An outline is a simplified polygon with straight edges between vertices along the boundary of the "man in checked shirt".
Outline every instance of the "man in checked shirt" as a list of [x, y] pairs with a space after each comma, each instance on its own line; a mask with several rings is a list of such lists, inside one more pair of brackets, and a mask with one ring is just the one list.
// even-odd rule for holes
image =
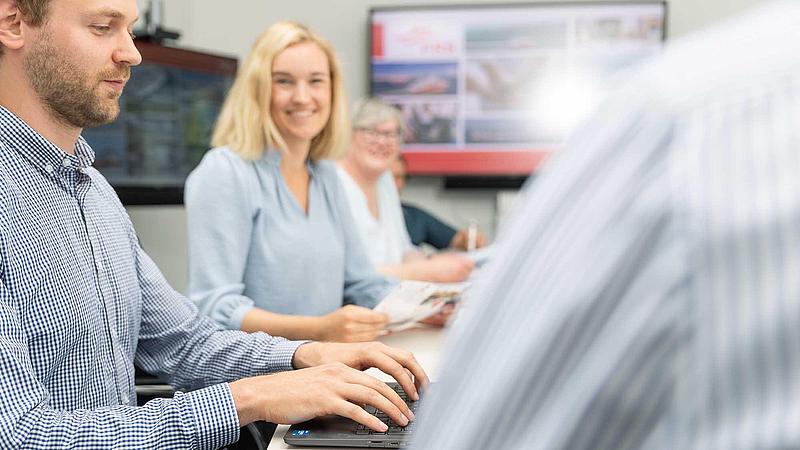
[[[140, 246], [127, 214], [105, 179], [91, 165], [95, 154], [80, 136], [82, 128], [112, 121], [119, 112], [118, 100], [133, 67], [142, 61], [130, 34], [138, 13], [135, 0], [0, 0], [0, 327], [0, 446], [12, 448], [112, 448], [215, 448], [237, 441], [240, 426], [256, 420], [290, 424], [328, 413], [346, 416], [380, 431], [386, 427], [357, 404], [370, 404], [386, 412], [396, 422], [404, 426], [414, 416], [403, 401], [386, 385], [360, 371], [373, 365], [394, 376], [413, 399], [428, 377], [411, 354], [376, 343], [342, 344], [293, 342], [263, 334], [221, 330], [169, 285]], [[181, 388], [198, 389], [136, 407], [133, 363]]]

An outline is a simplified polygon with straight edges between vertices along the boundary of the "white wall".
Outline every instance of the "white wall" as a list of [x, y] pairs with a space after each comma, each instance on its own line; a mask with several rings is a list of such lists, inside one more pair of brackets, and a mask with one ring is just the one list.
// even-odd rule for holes
[[[297, 20], [308, 25], [332, 42], [337, 50], [346, 75], [346, 88], [354, 99], [367, 94], [368, 83], [367, 79], [368, 71], [367, 20], [369, 7], [430, 4], [511, 3], [531, 3], [531, 0], [434, 0], [430, 1], [416, 0], [291, 0], [287, 1], [239, 0], [221, 3], [215, 0], [163, 0], [165, 4], [165, 17], [169, 27], [183, 30], [182, 45], [195, 48], [222, 52], [244, 57], [257, 36], [271, 23], [283, 19]], [[675, 37], [685, 34], [759, 2], [761, 0], [669, 0], [668, 5], [668, 36]]]
[[[287, 1], [241, 0], [222, 2], [215, 0], [164, 0], [165, 25], [171, 29], [179, 30], [184, 34], [179, 44], [189, 48], [233, 55], [242, 59], [257, 36], [271, 23], [283, 19], [294, 19], [307, 24], [331, 41], [338, 51], [345, 75], [347, 91], [352, 99], [366, 95], [368, 90], [367, 71], [367, 16], [370, 7], [427, 4], [421, 0], [293, 0]], [[130, 207], [129, 211], [142, 243], [175, 288], [184, 291], [187, 285], [185, 214], [182, 207]], [[430, 209], [456, 225], [463, 226], [470, 220], [476, 220], [481, 228], [493, 236], [497, 209], [496, 192], [490, 190], [448, 191], [442, 189], [442, 179], [437, 177], [412, 178], [403, 196], [407, 200]], [[671, 0], [669, 4], [668, 33], [671, 38], [680, 37], [765, 0]], [[506, 3], [530, 3], [529, 0], [503, 0], [496, 2], [485, 0], [434, 0], [435, 4]], [[141, 6], [146, 0], [136, 0]]]

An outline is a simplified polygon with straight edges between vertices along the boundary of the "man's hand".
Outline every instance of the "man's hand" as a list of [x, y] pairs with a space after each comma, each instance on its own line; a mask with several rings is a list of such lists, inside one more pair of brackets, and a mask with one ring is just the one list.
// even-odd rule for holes
[[356, 370], [364, 370], [374, 367], [393, 377], [397, 381], [412, 400], [419, 400], [418, 389], [426, 386], [429, 382], [428, 376], [410, 352], [390, 347], [378, 342], [354, 344], [324, 343], [312, 342], [298, 347], [294, 355], [292, 363], [295, 368], [299, 369], [333, 363], [342, 363]]
[[316, 340], [323, 341], [346, 342], [361, 342], [374, 340], [383, 333], [385, 327], [389, 321], [389, 317], [384, 314], [376, 312], [370, 309], [353, 305], [347, 305], [319, 318], [321, 325], [317, 333]]
[[378, 419], [364, 410], [360, 405], [371, 405], [386, 413], [395, 423], [404, 426], [415, 417], [403, 400], [386, 384], [362, 372], [372, 366], [394, 377], [412, 400], [419, 399], [418, 389], [428, 384], [429, 380], [425, 372], [410, 352], [389, 347], [379, 342], [346, 344], [310, 342], [297, 347], [292, 361], [296, 371], [243, 379], [229, 384], [237, 410], [241, 427], [255, 420], [266, 420], [274, 423], [289, 424], [298, 423], [315, 417], [334, 414], [350, 418], [377, 431], [386, 431], [387, 427]]
[[258, 419], [280, 424], [293, 424], [321, 416], [333, 414], [350, 418], [379, 432], [387, 431], [387, 425], [358, 405], [370, 405], [384, 412], [398, 425], [405, 426], [415, 417], [403, 400], [386, 384], [360, 371], [339, 363], [331, 363], [295, 371], [242, 379], [229, 384], [241, 427]]

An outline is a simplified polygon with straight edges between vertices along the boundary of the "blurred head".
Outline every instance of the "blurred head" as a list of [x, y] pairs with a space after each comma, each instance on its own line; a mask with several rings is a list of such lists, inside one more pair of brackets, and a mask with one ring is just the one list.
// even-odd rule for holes
[[245, 159], [259, 159], [267, 149], [274, 148], [285, 151], [292, 144], [310, 142], [309, 157], [314, 160], [337, 157], [346, 147], [349, 131], [344, 91], [340, 67], [332, 45], [303, 25], [289, 20], [272, 25], [258, 38], [239, 71], [217, 121], [212, 138], [212, 145], [229, 147]]
[[405, 158], [402, 153], [398, 153], [397, 158], [391, 163], [390, 167], [398, 192], [401, 192], [404, 188], [406, 183], [407, 169], [407, 162]]
[[369, 98], [356, 103], [353, 116], [353, 131], [348, 158], [357, 170], [362, 171], [365, 175], [378, 176], [388, 169], [399, 153], [404, 125], [401, 114], [396, 108], [375, 98]]
[[78, 128], [95, 126], [113, 121], [119, 113], [119, 98], [130, 75], [130, 67], [141, 63], [141, 57], [133, 42], [131, 33], [133, 25], [138, 18], [138, 10], [135, 0], [71, 0], [47, 1], [17, 0], [16, 5], [20, 19], [18, 31], [4, 28], [1, 38], [3, 55], [0, 65], [10, 64], [20, 68], [28, 85], [19, 87], [19, 95], [25, 96], [27, 91], [32, 91], [34, 97], [55, 121]]

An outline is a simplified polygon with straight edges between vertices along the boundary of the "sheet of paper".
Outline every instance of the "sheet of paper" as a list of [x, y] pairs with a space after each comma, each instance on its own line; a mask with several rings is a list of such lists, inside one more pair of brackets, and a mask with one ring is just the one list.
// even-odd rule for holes
[[390, 323], [386, 328], [391, 331], [397, 331], [413, 326], [418, 322], [437, 313], [448, 303], [457, 301], [470, 283], [451, 283], [443, 284], [415, 281], [401, 281], [373, 310], [387, 314], [390, 318]]

